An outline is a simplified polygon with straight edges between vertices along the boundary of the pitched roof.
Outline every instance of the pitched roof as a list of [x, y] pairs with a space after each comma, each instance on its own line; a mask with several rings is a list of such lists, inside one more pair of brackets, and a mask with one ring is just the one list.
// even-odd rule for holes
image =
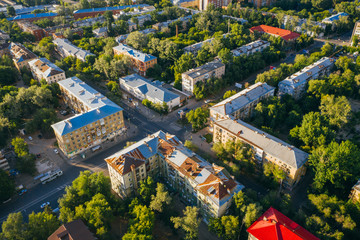
[[279, 85], [286, 85], [291, 86], [295, 88], [296, 86], [304, 84], [307, 80], [313, 76], [315, 76], [321, 71], [325, 68], [332, 66], [335, 62], [335, 59], [327, 57], [323, 57], [323, 58], [297, 72], [283, 80], [279, 82]]
[[270, 46], [270, 43], [268, 41], [260, 40], [256, 40], [256, 41], [249, 43], [231, 51], [234, 56], [239, 56], [245, 54], [247, 54], [255, 49], [257, 49], [264, 46]]
[[339, 12], [339, 13], [333, 15], [322, 20], [322, 22], [329, 23], [331, 23], [332, 22], [340, 19], [340, 17], [348, 16], [348, 14], [343, 12]]
[[253, 236], [259, 240], [321, 240], [316, 237], [298, 224], [287, 217], [280, 212], [275, 209], [271, 207], [246, 230]]
[[152, 82], [141, 76], [137, 74], [133, 74], [120, 78], [120, 84], [137, 90], [147, 97], [158, 100], [158, 101], [167, 103], [177, 98], [179, 98], [179, 96], [162, 87], [160, 82], [156, 81]]
[[194, 78], [198, 78], [198, 77], [208, 73], [218, 68], [225, 66], [222, 62], [216, 59], [216, 60], [209, 62], [205, 64], [194, 69], [192, 69], [184, 73], [183, 74], [188, 76], [194, 79]]
[[274, 27], [265, 25], [258, 25], [260, 26], [255, 26], [249, 29], [252, 31], [257, 31], [266, 33], [279, 36], [285, 40], [286, 41], [295, 39], [299, 37], [300, 35], [300, 34], [287, 30]]
[[118, 51], [122, 53], [126, 53], [132, 57], [140, 61], [145, 62], [155, 59], [158, 59], [154, 56], [149, 54], [142, 53], [141, 51], [134, 49], [129, 46], [125, 44], [120, 43], [119, 45], [113, 48], [113, 49]]
[[357, 183], [354, 185], [352, 189], [353, 189], [360, 192], [360, 178]]
[[86, 226], [81, 219], [78, 219], [71, 222], [67, 223], [66, 223], [61, 226], [52, 234], [46, 239], [51, 240], [94, 240], [96, 239]]
[[8, 18], [7, 19], [8, 21], [19, 20], [35, 18], [53, 17], [56, 17], [58, 14], [57, 13], [49, 12], [48, 13], [44, 13], [30, 14], [19, 15], [14, 17]]
[[43, 58], [39, 58], [41, 59], [35, 59], [30, 61], [29, 63], [30, 67], [32, 67], [36, 68], [37, 72], [38, 70], [44, 78], [47, 77], [53, 76], [64, 72], [64, 71], [53, 63], [48, 60], [49, 59]]
[[214, 123], [214, 124], [219, 126], [229, 131], [241, 139], [247, 142], [251, 145], [253, 145], [267, 153], [275, 157], [293, 168], [298, 169], [306, 163], [308, 159], [308, 154], [305, 152], [265, 132], [260, 130], [255, 127], [240, 120], [224, 119], [226, 120], [220, 120]]
[[266, 83], [263, 83], [259, 82], [241, 91], [230, 97], [211, 107], [210, 110], [215, 112], [224, 116], [232, 114], [240, 109], [245, 106], [267, 94], [272, 91], [273, 93], [275, 89], [275, 88], [271, 86]]
[[58, 39], [53, 40], [53, 43], [59, 47], [64, 49], [67, 52], [77, 57], [77, 58], [84, 59], [88, 56], [93, 56], [95, 55], [88, 51], [78, 47], [72, 44], [69, 40], [61, 38], [56, 38]]
[[32, 52], [26, 48], [26, 47], [19, 43], [13, 43], [13, 42], [9, 45], [9, 49], [12, 57], [15, 62], [20, 62], [32, 59], [37, 58], [37, 55], [36, 55]]
[[151, 6], [147, 4], [137, 4], [135, 5], [128, 5], [122, 6], [108, 7], [98, 8], [84, 9], [76, 10], [73, 12], [74, 14], [81, 13], [96, 12], [113, 11], [118, 10], [122, 10], [128, 8], [135, 8], [140, 7]]

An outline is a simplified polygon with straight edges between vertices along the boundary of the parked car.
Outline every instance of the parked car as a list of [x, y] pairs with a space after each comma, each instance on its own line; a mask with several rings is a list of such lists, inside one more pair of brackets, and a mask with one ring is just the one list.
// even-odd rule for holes
[[27, 191], [27, 189], [22, 189], [19, 193], [18, 195], [20, 196], [26, 193]]
[[58, 150], [55, 148], [54, 151], [56, 154], [59, 154]]
[[36, 157], [39, 158], [41, 157], [41, 154], [36, 154]]
[[44, 202], [46, 203], [41, 204], [40, 208], [42, 209], [51, 204], [48, 202]]
[[30, 135], [28, 138], [31, 142], [33, 139]]

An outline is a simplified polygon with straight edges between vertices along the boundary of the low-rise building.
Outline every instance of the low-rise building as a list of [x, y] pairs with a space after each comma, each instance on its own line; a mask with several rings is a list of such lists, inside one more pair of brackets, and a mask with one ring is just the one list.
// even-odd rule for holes
[[238, 48], [231, 51], [233, 55], [237, 57], [243, 55], [249, 55], [253, 54], [257, 52], [261, 52], [265, 49], [270, 46], [270, 42], [262, 40], [259, 40], [252, 42], [242, 46]]
[[12, 42], [9, 46], [9, 51], [15, 66], [19, 71], [24, 67], [30, 68], [29, 67], [28, 62], [39, 57], [29, 50], [24, 46], [20, 43], [16, 43]]
[[348, 14], [343, 12], [339, 12], [339, 13], [333, 15], [329, 17], [323, 19], [322, 22], [328, 24], [332, 24], [335, 22], [333, 21], [338, 21], [341, 17], [345, 17], [349, 15]]
[[258, 25], [260, 26], [255, 26], [251, 28], [250, 29], [251, 32], [256, 32], [265, 33], [273, 36], [280, 37], [285, 41], [287, 42], [294, 41], [299, 37], [300, 37], [300, 34], [287, 30], [270, 26], [264, 25]]
[[308, 66], [296, 73], [279, 82], [278, 87], [279, 88], [278, 92], [279, 96], [287, 94], [292, 95], [295, 99], [299, 99], [306, 90], [307, 82], [310, 80], [319, 78], [330, 74], [332, 68], [335, 62], [335, 59], [326, 57], [324, 57], [316, 62]]
[[138, 8], [150, 6], [147, 4], [134, 4], [136, 5], [131, 5], [119, 6], [109, 7], [95, 8], [85, 9], [75, 10], [73, 13], [74, 18], [76, 19], [88, 17], [95, 17], [95, 16], [104, 14], [107, 11], [112, 11], [114, 15], [117, 14], [118, 14], [122, 11], [128, 8]]
[[128, 92], [137, 98], [141, 100], [147, 99], [154, 103], [164, 104], [165, 103], [170, 111], [175, 107], [180, 106], [180, 96], [162, 87], [162, 83], [158, 81], [150, 81], [145, 78], [140, 76], [137, 74], [132, 74], [119, 79], [120, 87], [124, 90]]
[[88, 228], [83, 222], [81, 219], [78, 219], [71, 222], [67, 223], [66, 223], [61, 226], [52, 234], [46, 239], [48, 240], [95, 240], [98, 238], [95, 238]]
[[72, 77], [58, 82], [60, 90], [62, 94], [65, 103], [79, 113], [79, 114], [54, 124], [51, 126], [54, 130], [57, 141], [59, 147], [68, 158], [87, 150], [96, 148], [105, 141], [124, 133], [125, 127], [123, 116], [123, 109], [76, 77]]
[[108, 35], [108, 28], [106, 27], [101, 27], [96, 29], [95, 29], [92, 31], [96, 38], [97, 37], [107, 37]]
[[351, 191], [350, 198], [355, 202], [356, 202], [360, 201], [360, 178], [357, 183], [353, 186]]
[[38, 6], [24, 7], [17, 9], [15, 7], [15, 11], [16, 15], [30, 14], [31, 13], [36, 10], [56, 11], [56, 7], [59, 5], [36, 5]]
[[182, 90], [192, 95], [197, 82], [204, 81], [210, 78], [221, 78], [225, 73], [225, 64], [218, 60], [213, 60], [215, 61], [209, 62], [207, 63], [194, 69], [192, 69], [184, 73], [182, 73]]
[[119, 45], [113, 48], [114, 54], [115, 55], [125, 55], [130, 57], [132, 64], [132, 66], [133, 70], [140, 74], [140, 75], [145, 76], [148, 69], [153, 67], [157, 62], [157, 57], [154, 56], [149, 54], [142, 53], [141, 51], [134, 49], [129, 46], [125, 44], [119, 44]]
[[260, 101], [269, 97], [274, 96], [275, 88], [265, 83], [259, 82], [243, 90], [215, 105], [210, 108], [210, 118], [211, 122], [230, 118], [233, 119], [244, 119], [250, 117], [253, 111], [253, 110]]
[[240, 120], [226, 119], [224, 120], [220, 120], [213, 123], [214, 127], [213, 141], [224, 144], [230, 141], [240, 141], [250, 145], [254, 149], [255, 157], [261, 164], [270, 163], [279, 166], [286, 174], [286, 178], [283, 182], [283, 186], [291, 191], [306, 173], [306, 168], [305, 164], [308, 159], [308, 154], [301, 150], [283, 141]]
[[192, 15], [188, 15], [188, 16], [178, 18], [173, 20], [169, 20], [164, 22], [157, 23], [152, 26], [155, 29], [159, 31], [163, 31], [164, 29], [169, 27], [170, 25], [171, 24], [177, 21], [183, 22], [182, 23], [182, 28], [186, 30], [187, 24], [192, 18]]
[[290, 219], [282, 213], [271, 207], [267, 211], [254, 222], [247, 230], [248, 234], [249, 232], [248, 240], [267, 240], [272, 239], [295, 240], [321, 240], [316, 237], [298, 224]]
[[144, 15], [136, 16], [132, 18], [128, 21], [130, 21], [134, 23], [136, 23], [136, 22], [133, 22], [133, 19], [133, 18], [137, 19], [137, 23], [139, 26], [142, 27], [146, 21], [151, 21], [151, 16], [150, 14], [146, 14]]
[[[48, 28], [43, 30], [45, 31], [47, 36], [51, 36], [54, 38], [52, 39], [62, 38], [66, 38], [64, 34], [65, 30], [65, 28], [60, 28], [54, 31], [54, 28]], [[81, 37], [83, 36], [83, 32], [84, 32], [82, 28], [72, 28], [71, 31], [72, 34], [76, 34]]]
[[[119, 43], [125, 43], [127, 38], [130, 35], [128, 34], [123, 34], [125, 35], [121, 35], [117, 37], [116, 38], [115, 40]], [[150, 33], [155, 33], [156, 31], [155, 29], [151, 28], [146, 28], [148, 29], [140, 30], [139, 32], [145, 35], [152, 34]]]
[[66, 79], [64, 71], [53, 63], [51, 63], [48, 59], [44, 58], [40, 58], [38, 59], [30, 60], [29, 65], [33, 76], [36, 80], [40, 81], [43, 79], [49, 84], [57, 82]]
[[[353, 42], [355, 36], [356, 37], [357, 37], [359, 41], [360, 39], [360, 21], [356, 21], [353, 29], [352, 35], [350, 41], [350, 45], [351, 43], [353, 47]], [[354, 47], [358, 47], [356, 46], [354, 46]]]
[[90, 52], [86, 50], [84, 50], [72, 44], [69, 40], [61, 38], [56, 38], [58, 39], [53, 40], [53, 42], [56, 46], [56, 49], [59, 54], [63, 57], [73, 56], [82, 61], [85, 61], [87, 56], [96, 56]]
[[36, 25], [31, 23], [32, 22], [24, 21], [18, 21], [17, 23], [21, 30], [25, 32], [27, 32], [35, 36], [36, 41], [40, 41], [45, 35], [43, 29]]
[[44, 13], [30, 14], [18, 15], [14, 17], [7, 18], [8, 21], [26, 21], [31, 22], [43, 19], [54, 19], [59, 14], [51, 12], [46, 12], [48, 13]]
[[239, 18], [227, 15], [222, 15], [223, 18], [228, 18], [236, 21], [242, 23], [240, 24], [244, 24], [248, 22], [248, 21], [242, 18]]
[[199, 2], [199, 9], [200, 11], [204, 11], [207, 10], [208, 6], [211, 5], [212, 5], [217, 8], [220, 8], [228, 6], [229, 2], [230, 3], [232, 2], [229, 0], [198, 0]]
[[100, 23], [100, 24], [105, 22], [106, 21], [105, 17], [101, 16], [97, 16], [99, 17], [89, 18], [88, 18], [81, 20], [75, 21], [73, 24], [73, 26], [78, 28], [79, 27], [86, 27], [94, 25], [96, 23]]
[[10, 41], [10, 37], [9, 34], [5, 33], [4, 31], [0, 30], [0, 44], [4, 44]]
[[176, 136], [159, 131], [120, 151], [105, 159], [108, 165], [112, 188], [116, 193], [122, 197], [126, 197], [136, 192], [140, 184], [140, 181], [144, 180], [149, 176], [162, 176], [166, 183], [176, 190], [180, 192], [180, 195], [188, 204], [198, 206], [202, 215], [206, 220], [210, 217], [219, 217], [223, 215], [231, 205], [233, 195], [242, 190], [244, 186], [235, 181], [225, 169], [214, 164], [211, 164], [196, 154], [185, 147]]
[[[202, 47], [205, 43], [210, 43], [216, 38], [212, 38], [205, 40], [201, 42], [196, 43], [188, 46], [183, 49], [184, 51], [184, 53], [192, 53], [193, 55], [197, 55], [197, 53]], [[227, 34], [223, 34], [223, 37], [225, 38], [229, 35]]]

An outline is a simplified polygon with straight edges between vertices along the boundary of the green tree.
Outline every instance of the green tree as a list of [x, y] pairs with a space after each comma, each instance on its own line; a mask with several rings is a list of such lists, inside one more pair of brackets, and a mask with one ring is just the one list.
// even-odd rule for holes
[[29, 216], [29, 219], [27, 227], [27, 232], [30, 237], [31, 235], [30, 239], [45, 239], [51, 235], [60, 225], [60, 223], [56, 216], [54, 214], [43, 212], [36, 213], [32, 212]]
[[279, 182], [283, 181], [286, 177], [286, 175], [285, 171], [278, 166], [274, 164], [270, 163], [265, 163], [267, 164], [263, 164], [264, 174], [265, 176], [269, 177], [273, 177], [275, 181]]
[[209, 111], [208, 109], [204, 109], [200, 107], [198, 109], [192, 110], [186, 114], [186, 117], [187, 119], [192, 125], [193, 130], [197, 130], [202, 129], [206, 125], [209, 115]]
[[184, 230], [186, 234], [185, 239], [190, 240], [197, 239], [198, 237], [198, 231], [201, 220], [198, 216], [198, 209], [197, 207], [193, 207], [187, 206], [185, 210], [183, 212], [184, 216], [182, 217], [171, 217], [170, 219], [172, 223], [173, 221], [175, 229], [180, 228]]
[[58, 119], [56, 113], [54, 109], [44, 108], [37, 110], [35, 114], [33, 115], [33, 119], [26, 124], [26, 130], [30, 133], [32, 133], [36, 131], [36, 130], [40, 130], [42, 133], [47, 135], [52, 133], [51, 125], [56, 122], [58, 121]]
[[150, 208], [159, 212], [163, 212], [164, 206], [169, 205], [171, 201], [171, 198], [169, 194], [165, 189], [165, 188], [164, 184], [161, 183], [157, 183], [156, 193], [155, 197], [153, 194], [151, 197]]
[[17, 81], [17, 75], [18, 75], [16, 71], [13, 67], [9, 66], [0, 65], [0, 87], [13, 84]]
[[137, 234], [147, 236], [151, 236], [154, 224], [155, 218], [154, 212], [151, 211], [151, 209], [144, 205], [136, 205], [132, 211], [131, 213], [132, 217], [130, 220], [129, 224], [130, 228], [128, 232], [133, 234]]
[[356, 180], [360, 173], [360, 152], [358, 147], [354, 144], [348, 140], [339, 144], [336, 142], [332, 142], [326, 146], [321, 146], [312, 151], [311, 155], [309, 157], [309, 162], [310, 166], [314, 169], [315, 175], [313, 184], [315, 188], [322, 190], [326, 184], [330, 184], [329, 188], [344, 189], [351, 184]]
[[12, 139], [11, 143], [14, 147], [14, 151], [17, 156], [20, 157], [25, 156], [29, 154], [29, 149], [28, 144], [24, 141], [25, 140], [19, 137], [15, 137], [17, 138]]
[[151, 196], [155, 194], [155, 183], [153, 179], [149, 176], [146, 179], [140, 182], [140, 185], [138, 189], [138, 192], [142, 199], [143, 203], [147, 205], [149, 204], [151, 200]]
[[236, 94], [236, 90], [228, 90], [228, 91], [224, 93], [223, 98], [224, 99], [226, 99]]
[[0, 185], [2, 186], [0, 189], [0, 202], [2, 202], [9, 199], [15, 192], [15, 186], [14, 182], [4, 170], [0, 169]]
[[234, 216], [229, 215], [231, 216], [223, 216], [220, 218], [211, 218], [208, 226], [210, 231], [216, 233], [221, 239], [228, 240], [237, 239], [237, 237], [239, 233], [240, 227], [239, 222], [239, 218]]
[[351, 113], [351, 106], [349, 102], [345, 96], [336, 97], [333, 95], [326, 95], [321, 97], [321, 104], [319, 108], [320, 108], [321, 114], [327, 117], [329, 121], [330, 125], [332, 125], [336, 126], [340, 128], [345, 125], [348, 121], [350, 117]]
[[15, 240], [23, 240], [25, 235], [26, 238], [26, 226], [23, 220], [23, 217], [21, 212], [16, 212], [18, 213], [10, 213], [7, 218], [2, 224], [2, 232], [0, 236], [2, 239]]
[[111, 11], [107, 11], [102, 15], [105, 17], [107, 25], [107, 31], [109, 36], [113, 36], [114, 33], [112, 25], [114, 21], [113, 14], [113, 12]]
[[10, 5], [9, 5], [6, 7], [7, 11], [7, 15], [10, 17], [12, 17], [16, 15], [16, 13], [14, 7]]
[[130, 33], [126, 40], [126, 43], [135, 48], [140, 50], [145, 47], [146, 47], [147, 43], [147, 36], [145, 34], [138, 32], [140, 31], [135, 31]]

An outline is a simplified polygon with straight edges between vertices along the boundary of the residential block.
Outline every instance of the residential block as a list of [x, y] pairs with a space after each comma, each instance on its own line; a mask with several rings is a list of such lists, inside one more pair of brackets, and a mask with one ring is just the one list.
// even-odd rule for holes
[[36, 59], [39, 57], [29, 50], [24, 46], [20, 43], [16, 43], [12, 42], [9, 46], [9, 51], [15, 66], [19, 71], [24, 67], [29, 68], [28, 62], [34, 59]]
[[262, 40], [258, 40], [242, 46], [238, 48], [231, 51], [233, 55], [233, 56], [237, 57], [243, 55], [249, 55], [253, 54], [257, 52], [261, 52], [265, 49], [270, 46], [270, 42]]
[[86, 50], [84, 50], [72, 44], [69, 40], [61, 38], [57, 38], [52, 42], [56, 45], [56, 49], [59, 54], [64, 58], [70, 56], [76, 57], [78, 59], [84, 62], [85, 61], [87, 56], [96, 56], [90, 52]]
[[66, 79], [65, 72], [60, 68], [53, 63], [48, 60], [48, 59], [44, 58], [40, 58], [38, 59], [30, 60], [29, 65], [33, 76], [36, 80], [40, 81], [43, 79], [49, 84], [60, 81]]

